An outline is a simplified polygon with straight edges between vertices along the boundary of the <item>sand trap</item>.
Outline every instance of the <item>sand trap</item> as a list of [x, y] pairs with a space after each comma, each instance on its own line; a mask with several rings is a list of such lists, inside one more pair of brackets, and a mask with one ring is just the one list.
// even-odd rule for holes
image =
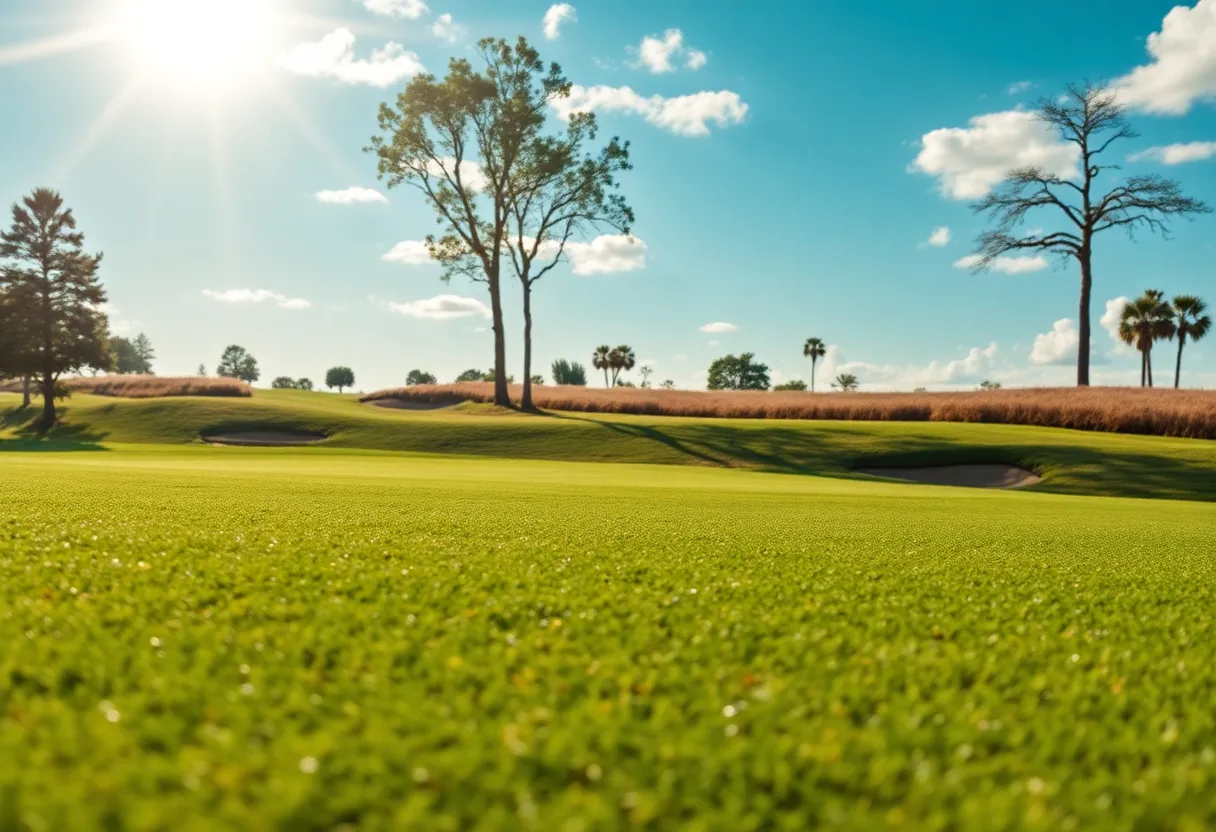
[[388, 399], [377, 399], [368, 403], [375, 406], [384, 408], [417, 411], [423, 411], [436, 410], [450, 407], [457, 402], [430, 402], [414, 400]]
[[321, 434], [263, 431], [245, 431], [203, 436], [203, 440], [209, 444], [224, 446], [248, 446], [269, 447], [310, 445], [318, 443], [328, 438]]
[[985, 488], [1017, 488], [1038, 484], [1042, 479], [1032, 472], [1014, 466], [989, 464], [974, 464], [908, 468], [859, 468], [854, 470], [858, 473], [924, 484]]

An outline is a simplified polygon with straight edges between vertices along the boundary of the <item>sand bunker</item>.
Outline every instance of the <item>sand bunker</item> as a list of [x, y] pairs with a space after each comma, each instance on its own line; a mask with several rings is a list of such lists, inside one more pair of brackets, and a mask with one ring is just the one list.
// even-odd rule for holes
[[322, 434], [266, 431], [243, 431], [208, 435], [202, 437], [204, 441], [212, 445], [231, 446], [270, 447], [312, 445], [325, 440], [326, 436]]
[[436, 410], [451, 407], [456, 401], [438, 402], [432, 402], [413, 400], [391, 399], [376, 399], [368, 403], [375, 406], [384, 408], [417, 411], [423, 411]]
[[859, 468], [854, 470], [858, 473], [924, 484], [985, 488], [1017, 488], [1037, 484], [1042, 479], [1032, 472], [1014, 466], [989, 464], [973, 464], [907, 468]]

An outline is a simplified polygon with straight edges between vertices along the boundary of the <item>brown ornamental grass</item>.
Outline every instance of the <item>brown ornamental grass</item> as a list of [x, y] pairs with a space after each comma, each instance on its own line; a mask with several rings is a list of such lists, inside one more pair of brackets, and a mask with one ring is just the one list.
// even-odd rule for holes
[[[229, 378], [192, 377], [164, 377], [149, 375], [109, 375], [111, 376], [71, 378], [62, 381], [70, 391], [90, 394], [128, 398], [152, 398], [181, 396], [248, 397], [252, 395], [251, 387], [241, 380]], [[21, 392], [22, 384], [21, 380], [8, 380], [0, 389], [4, 392]], [[39, 392], [35, 383], [31, 388], [31, 394], [37, 397]]]
[[[1013, 424], [1139, 434], [1216, 439], [1216, 391], [1098, 387], [1005, 389], [992, 391], [904, 393], [827, 393], [736, 391], [673, 391], [658, 389], [602, 388], [541, 385], [532, 388], [535, 405], [544, 410], [719, 418], [962, 422]], [[427, 403], [492, 402], [494, 386], [487, 382], [388, 389], [369, 394], [362, 401], [390, 399]], [[512, 399], [518, 400], [521, 391], [517, 384], [511, 388]]]

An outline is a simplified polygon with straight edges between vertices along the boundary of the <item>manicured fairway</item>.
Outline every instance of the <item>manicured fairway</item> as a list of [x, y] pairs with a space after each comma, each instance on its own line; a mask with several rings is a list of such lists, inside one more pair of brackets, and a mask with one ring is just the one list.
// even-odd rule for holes
[[0, 829], [539, 829], [869, 829], [1198, 829], [1216, 825], [1216, 566], [1216, 507], [1212, 503], [961, 490], [701, 467], [450, 458], [336, 451], [114, 446], [102, 451], [0, 453]]

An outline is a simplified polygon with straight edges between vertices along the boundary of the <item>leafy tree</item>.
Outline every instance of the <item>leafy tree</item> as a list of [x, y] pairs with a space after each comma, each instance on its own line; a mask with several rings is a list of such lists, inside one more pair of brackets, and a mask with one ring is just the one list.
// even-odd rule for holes
[[612, 366], [611, 354], [613, 350], [609, 345], [601, 345], [594, 350], [592, 358], [592, 364], [595, 369], [604, 371], [605, 384], [606, 388], [612, 386], [609, 380], [609, 372]]
[[329, 369], [326, 374], [325, 379], [325, 383], [328, 388], [332, 389], [336, 387], [341, 395], [345, 387], [352, 387], [355, 383], [355, 376], [351, 368], [343, 366], [337, 366]]
[[816, 362], [826, 355], [826, 344], [819, 338], [815, 337], [807, 338], [804, 344], [803, 353], [804, 357], [810, 357], [812, 364], [811, 392], [814, 392]]
[[142, 333], [133, 340], [124, 337], [111, 335], [109, 341], [112, 369], [119, 374], [152, 374], [151, 361], [154, 355], [150, 342]]
[[256, 359], [244, 348], [238, 345], [230, 345], [224, 351], [216, 371], [218, 376], [223, 377], [236, 378], [251, 384], [260, 378], [260, 373]]
[[[1053, 254], [1065, 261], [1076, 260], [1081, 278], [1077, 385], [1089, 386], [1091, 325], [1092, 257], [1095, 238], [1103, 232], [1118, 228], [1133, 236], [1138, 229], [1167, 234], [1169, 219], [1211, 211], [1204, 202], [1183, 195], [1177, 182], [1154, 174], [1114, 179], [1111, 189], [1102, 195], [1095, 186], [1103, 173], [1115, 166], [1099, 163], [1099, 157], [1117, 141], [1136, 137], [1114, 92], [1100, 83], [1069, 87], [1063, 99], [1047, 98], [1039, 102], [1037, 116], [1043, 124], [1058, 131], [1063, 140], [1077, 147], [1080, 174], [1072, 180], [1063, 178], [1040, 167], [1031, 166], [1011, 171], [1002, 185], [972, 206], [977, 213], [987, 214], [994, 227], [980, 235], [975, 271], [985, 270], [1006, 254], [1027, 252]], [[1040, 208], [1051, 209], [1062, 221], [1064, 231], [1025, 233], [1020, 229], [1030, 213]]]
[[272, 389], [297, 389], [298, 386], [296, 380], [290, 377], [285, 376], [275, 377], [271, 384]]
[[754, 353], [744, 353], [738, 356], [729, 355], [715, 360], [709, 367], [707, 386], [709, 390], [766, 390], [770, 388], [769, 370], [768, 366], [754, 361]]
[[807, 384], [803, 381], [795, 379], [781, 384], [775, 385], [772, 389], [775, 391], [807, 391]]
[[989, 391], [1001, 389], [1002, 385], [1000, 383], [989, 380], [983, 380], [979, 385], [979, 389], [983, 391]]
[[531, 383], [535, 385], [542, 385], [546, 382], [543, 376], [538, 374], [534, 374], [530, 379]]
[[1163, 298], [1163, 293], [1158, 290], [1147, 290], [1141, 297], [1126, 303], [1121, 313], [1118, 333], [1121, 340], [1137, 349], [1141, 354], [1141, 386], [1153, 387], [1151, 351], [1155, 341], [1172, 338], [1174, 334], [1173, 309]]
[[200, 364], [197, 369], [197, 376], [201, 378], [207, 376], [206, 368], [204, 364]]
[[554, 383], [558, 385], [585, 386], [587, 382], [586, 369], [582, 364], [568, 361], [564, 359], [558, 359], [551, 364], [551, 371]]
[[301, 378], [296, 380], [295, 386], [298, 389], [306, 391], [310, 391], [314, 390], [314, 385], [311, 379], [307, 378]]
[[407, 374], [406, 381], [406, 386], [427, 385], [433, 385], [438, 383], [436, 375], [417, 369], [413, 369]]
[[853, 374], [843, 373], [837, 376], [832, 386], [839, 389], [843, 392], [850, 392], [858, 390], [860, 383], [859, 379]]
[[456, 383], [475, 382], [485, 381], [485, 375], [482, 371], [475, 369], [470, 369], [463, 372], [455, 378]]
[[642, 377], [641, 388], [649, 388], [651, 385], [649, 379], [654, 371], [653, 367], [647, 365], [642, 367], [638, 370]]
[[661, 389], [668, 390], [674, 390], [676, 386], [674, 380], [668, 379], [662, 382], [659, 386]]
[[636, 388], [637, 385], [630, 381], [624, 380], [619, 380], [614, 386], [622, 388]]
[[612, 349], [609, 354], [609, 366], [612, 372], [612, 386], [618, 386], [621, 373], [632, 370], [636, 365], [636, 358], [632, 347], [625, 345], [621, 345]]
[[5, 314], [2, 327], [7, 333], [8, 348], [0, 358], [0, 372], [10, 376], [36, 376], [44, 400], [41, 424], [50, 428], [57, 419], [56, 401], [61, 374], [77, 372], [85, 368], [110, 369], [110, 356], [106, 342], [107, 321], [100, 308], [107, 298], [96, 276], [103, 256], [87, 254], [83, 248], [84, 235], [76, 230], [76, 218], [57, 192], [38, 188], [12, 208], [12, 227], [0, 234], [0, 286]]
[[[495, 382], [496, 378], [496, 371], [492, 368], [481, 375], [483, 380], [489, 382]], [[509, 385], [514, 383], [514, 375], [507, 375], [505, 383]]]
[[1178, 340], [1178, 347], [1175, 376], [1175, 388], [1179, 388], [1183, 348], [1188, 338], [1193, 342], [1201, 340], [1209, 332], [1211, 325], [1211, 318], [1205, 314], [1207, 304], [1197, 296], [1181, 295], [1173, 298], [1172, 307], [1175, 329]]

